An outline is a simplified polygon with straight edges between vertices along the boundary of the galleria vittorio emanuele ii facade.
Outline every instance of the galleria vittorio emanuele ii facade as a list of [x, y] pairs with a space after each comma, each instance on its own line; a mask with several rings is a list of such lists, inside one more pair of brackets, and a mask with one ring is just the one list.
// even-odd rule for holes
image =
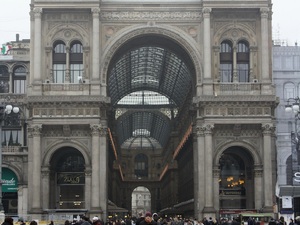
[[168, 215], [177, 213], [194, 218], [215, 217], [247, 211], [273, 213], [273, 207], [276, 202], [275, 190], [276, 176], [275, 120], [274, 111], [278, 104], [272, 79], [272, 0], [159, 0], [63, 0], [32, 0], [28, 9], [31, 19], [31, 40], [12, 40], [10, 53], [0, 56], [0, 97], [3, 103], [19, 107], [21, 112], [8, 114], [2, 127], [3, 175], [16, 181], [14, 188], [3, 191], [3, 203], [6, 213], [34, 219], [63, 218], [72, 218], [76, 215], [98, 216], [104, 219], [122, 209], [132, 212], [132, 191], [141, 186], [150, 192], [150, 211]]

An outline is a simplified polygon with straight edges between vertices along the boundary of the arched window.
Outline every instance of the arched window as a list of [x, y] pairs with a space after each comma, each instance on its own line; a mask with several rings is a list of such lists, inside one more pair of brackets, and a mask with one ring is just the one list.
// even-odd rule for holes
[[249, 44], [245, 41], [240, 41], [237, 46], [237, 71], [238, 81], [241, 82], [249, 82]]
[[14, 69], [13, 74], [12, 81], [13, 79], [13, 93], [21, 94], [26, 93], [26, 88], [27, 84], [26, 77], [26, 70], [23, 66], [19, 66]]
[[3, 65], [1, 66], [0, 67], [0, 93], [8, 93], [9, 91], [9, 72], [7, 67]]
[[146, 155], [144, 154], [138, 154], [135, 158], [135, 175], [137, 178], [148, 177], [148, 159]]
[[285, 99], [294, 98], [295, 96], [295, 85], [292, 83], [286, 83], [284, 86], [284, 97]]
[[54, 83], [63, 83], [65, 82], [66, 64], [66, 47], [64, 43], [62, 42], [57, 42], [54, 44], [53, 51], [53, 73]]
[[83, 70], [83, 51], [82, 44], [78, 42], [74, 42], [73, 44], [72, 42], [70, 53], [70, 71], [71, 83], [78, 83], [82, 82]]
[[220, 68], [221, 82], [232, 82], [233, 80], [233, 76], [232, 78], [233, 72], [232, 74], [233, 68], [233, 58], [232, 47], [232, 43], [229, 41], [224, 41], [221, 43], [220, 50]]

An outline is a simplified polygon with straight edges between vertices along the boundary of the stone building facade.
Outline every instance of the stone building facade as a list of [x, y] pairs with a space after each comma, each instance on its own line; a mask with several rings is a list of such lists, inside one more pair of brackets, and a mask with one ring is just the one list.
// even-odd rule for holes
[[[300, 79], [299, 75], [300, 63], [300, 49], [296, 42], [295, 46], [277, 45], [273, 45], [273, 75], [274, 83], [276, 86], [276, 95], [280, 98], [280, 102], [276, 110], [277, 126], [277, 161], [278, 165], [277, 196], [279, 197], [278, 206], [280, 210], [285, 214], [291, 214], [295, 212], [294, 217], [299, 216], [300, 208], [300, 201], [299, 197], [300, 185], [298, 181], [296, 173], [298, 173], [300, 168], [299, 165], [299, 152], [296, 148], [295, 142], [291, 140], [293, 139], [290, 134], [295, 133], [295, 116], [293, 112], [287, 113], [285, 110], [286, 105], [288, 105], [288, 99], [292, 100], [290, 103], [296, 103], [292, 99], [299, 97], [300, 92], [299, 85]], [[285, 209], [282, 204], [282, 197], [288, 197], [292, 199], [293, 204], [292, 208]], [[299, 121], [298, 126], [299, 128]]]
[[[245, 210], [273, 212], [273, 206], [276, 201], [274, 189], [276, 180], [275, 111], [277, 104], [272, 77], [272, 39], [271, 35], [272, 7], [270, 0], [242, 1], [224, 0], [154, 1], [116, 1], [32, 0], [30, 7], [31, 23], [30, 60], [26, 62], [27, 84], [26, 94], [21, 95], [26, 117], [26, 150], [22, 159], [23, 163], [18, 170], [5, 158], [3, 166], [13, 170], [19, 179], [18, 200], [18, 214], [42, 219], [49, 215], [70, 217], [83, 214], [101, 216], [104, 220], [109, 212], [107, 205], [108, 199], [118, 206], [131, 210], [131, 193], [137, 186], [144, 186], [151, 192], [151, 211], [169, 215], [178, 213], [199, 218], [237, 213]], [[11, 91], [2, 96], [17, 96]]]

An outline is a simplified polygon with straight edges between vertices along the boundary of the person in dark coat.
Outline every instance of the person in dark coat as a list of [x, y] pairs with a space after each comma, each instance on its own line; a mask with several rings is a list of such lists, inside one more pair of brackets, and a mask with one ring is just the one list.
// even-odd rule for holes
[[13, 225], [14, 223], [13, 222], [13, 218], [11, 217], [6, 217], [3, 223], [1, 224], [4, 225]]
[[157, 223], [153, 220], [152, 215], [150, 212], [148, 212], [145, 214], [145, 218], [144, 220], [140, 222], [140, 225], [157, 225]]

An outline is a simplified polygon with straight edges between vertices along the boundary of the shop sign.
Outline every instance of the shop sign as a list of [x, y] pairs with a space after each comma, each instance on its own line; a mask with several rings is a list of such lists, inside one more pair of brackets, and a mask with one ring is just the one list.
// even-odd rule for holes
[[85, 182], [85, 178], [84, 173], [59, 173], [57, 177], [57, 184], [84, 184]]
[[295, 182], [300, 182], [300, 172], [295, 172], [294, 175], [295, 178], [294, 179]]
[[1, 181], [2, 187], [2, 192], [17, 192], [18, 190], [18, 181], [17, 177], [13, 171], [7, 168], [2, 168], [2, 177]]

